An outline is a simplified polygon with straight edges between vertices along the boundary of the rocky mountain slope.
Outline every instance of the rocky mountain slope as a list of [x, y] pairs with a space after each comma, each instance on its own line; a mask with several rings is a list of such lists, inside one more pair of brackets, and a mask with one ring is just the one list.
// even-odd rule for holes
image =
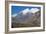
[[38, 11], [34, 13], [27, 12], [26, 15], [23, 15], [23, 13], [19, 13], [16, 17], [12, 17], [12, 28], [19, 27], [39, 27], [40, 25], [40, 11]]

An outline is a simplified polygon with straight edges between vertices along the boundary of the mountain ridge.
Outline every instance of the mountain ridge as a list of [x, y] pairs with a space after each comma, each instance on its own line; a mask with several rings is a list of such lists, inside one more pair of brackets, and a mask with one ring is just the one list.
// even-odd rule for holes
[[34, 13], [27, 12], [29, 13], [26, 13], [26, 15], [24, 15], [21, 13], [20, 12], [17, 16], [13, 17], [12, 18], [12, 27], [35, 27], [33, 26], [37, 27], [38, 26], [39, 28], [40, 24], [40, 15], [41, 17], [40, 13], [41, 15], [40, 11], [38, 11]]

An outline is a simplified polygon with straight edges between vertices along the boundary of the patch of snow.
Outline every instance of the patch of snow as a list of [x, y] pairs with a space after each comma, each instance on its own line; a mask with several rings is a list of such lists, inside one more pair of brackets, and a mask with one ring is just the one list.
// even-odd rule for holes
[[29, 12], [29, 8], [28, 8], [26, 9], [25, 9], [22, 11], [23, 15], [27, 15], [25, 14]]
[[33, 8], [29, 10], [31, 13], [35, 13], [40, 10], [37, 8]]
[[18, 16], [17, 15], [17, 14], [13, 14], [12, 17]]

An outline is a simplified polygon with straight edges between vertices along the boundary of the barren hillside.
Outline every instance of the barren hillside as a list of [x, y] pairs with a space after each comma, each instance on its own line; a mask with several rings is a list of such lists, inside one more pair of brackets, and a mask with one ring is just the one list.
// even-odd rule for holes
[[19, 27], [39, 27], [40, 25], [40, 11], [37, 12], [33, 14], [34, 13], [27, 13], [26, 15], [22, 15], [22, 13], [20, 14], [17, 15], [19, 16], [13, 17], [12, 18], [12, 28]]

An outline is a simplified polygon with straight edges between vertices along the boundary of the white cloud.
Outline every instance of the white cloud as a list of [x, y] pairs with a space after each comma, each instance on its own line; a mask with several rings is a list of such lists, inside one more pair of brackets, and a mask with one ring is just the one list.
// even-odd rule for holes
[[29, 10], [30, 12], [34, 13], [40, 10], [37, 8], [33, 8]]

